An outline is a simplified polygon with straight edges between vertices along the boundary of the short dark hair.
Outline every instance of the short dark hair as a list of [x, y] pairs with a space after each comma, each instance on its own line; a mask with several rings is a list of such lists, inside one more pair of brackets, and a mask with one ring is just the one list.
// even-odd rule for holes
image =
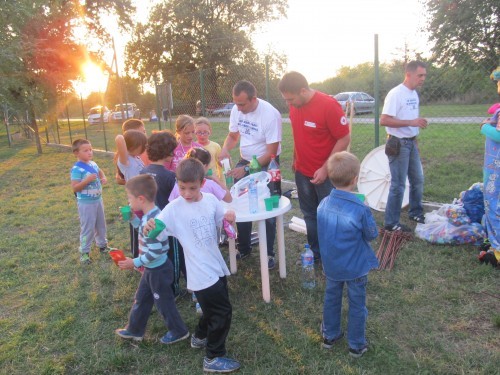
[[151, 175], [146, 174], [142, 174], [133, 177], [126, 182], [125, 187], [134, 197], [143, 196], [150, 202], [154, 202], [156, 197], [157, 189], [157, 184], [155, 180]]
[[248, 100], [252, 100], [253, 98], [257, 96], [257, 91], [254, 85], [250, 82], [245, 80], [242, 80], [237, 82], [234, 86], [232, 91], [235, 96], [239, 96], [241, 92], [245, 92], [248, 96]]
[[90, 142], [86, 139], [76, 139], [76, 140], [72, 142], [72, 152], [77, 152], [81, 146], [81, 145], [88, 144], [90, 145]]
[[185, 159], [181, 160], [177, 167], [176, 172], [176, 177], [178, 181], [187, 183], [194, 182], [203, 182], [205, 175], [205, 170], [203, 165], [198, 159], [190, 158]]
[[413, 60], [408, 63], [405, 68], [405, 72], [415, 72], [419, 67], [422, 68], [426, 69], [427, 66], [426, 65], [424, 62], [416, 60]]
[[144, 126], [144, 124], [142, 120], [132, 118], [134, 119], [129, 119], [122, 123], [122, 131], [123, 133], [129, 130], [137, 130]]
[[194, 158], [200, 161], [203, 165], [207, 165], [210, 164], [212, 158], [210, 152], [205, 149], [201, 147], [193, 147], [186, 153], [185, 158]]
[[174, 135], [168, 130], [165, 130], [154, 133], [148, 138], [147, 143], [146, 149], [149, 160], [154, 161], [165, 159], [170, 156], [173, 156], [173, 152], [177, 146], [177, 141]]
[[141, 150], [140, 152], [141, 154], [145, 151], [147, 143], [147, 139], [146, 135], [142, 132], [138, 130], [127, 130], [123, 135], [126, 144], [127, 150], [134, 150], [138, 148], [142, 149]]
[[359, 175], [360, 167], [360, 163], [358, 158], [353, 154], [346, 151], [341, 151], [343, 152], [338, 152], [330, 156], [327, 162], [328, 177], [332, 183], [335, 187], [341, 188], [349, 186], [355, 177]]
[[309, 89], [308, 83], [305, 77], [300, 73], [292, 71], [285, 74], [282, 78], [278, 85], [279, 92], [286, 93], [284, 92], [295, 94], [299, 93], [303, 89]]

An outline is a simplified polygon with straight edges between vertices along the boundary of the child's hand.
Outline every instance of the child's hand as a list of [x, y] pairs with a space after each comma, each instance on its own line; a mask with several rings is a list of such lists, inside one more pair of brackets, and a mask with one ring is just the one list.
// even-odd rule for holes
[[224, 219], [231, 223], [234, 223], [236, 218], [235, 212], [232, 210], [227, 210], [225, 214], [224, 215]]
[[126, 269], [134, 269], [134, 266], [133, 259], [126, 257], [126, 259], [118, 262], [118, 267], [123, 270]]
[[108, 183], [106, 182], [108, 182], [106, 177], [104, 177], [101, 179], [101, 183], [104, 185]]
[[89, 174], [85, 179], [86, 182], [89, 183], [96, 180], [97, 178], [97, 174]]
[[143, 231], [143, 233], [146, 237], [150, 231], [154, 229], [155, 229], [156, 225], [155, 220], [153, 217], [151, 220], [150, 218], [144, 226]]

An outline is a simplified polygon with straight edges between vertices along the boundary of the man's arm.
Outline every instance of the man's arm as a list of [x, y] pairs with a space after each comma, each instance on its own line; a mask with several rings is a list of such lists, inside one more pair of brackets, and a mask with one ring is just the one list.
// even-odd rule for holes
[[226, 158], [230, 158], [229, 150], [230, 152], [238, 143], [240, 136], [239, 132], [229, 132], [229, 133], [224, 142], [223, 146], [219, 155], [219, 160], [225, 159]]
[[[320, 184], [324, 182], [328, 178], [327, 165], [328, 157], [322, 166], [317, 170], [315, 172], [311, 181], [311, 183], [316, 184]], [[330, 156], [338, 152], [345, 151], [348, 147], [350, 143], [350, 133], [345, 136], [337, 141], [331, 152], [329, 156]]]
[[380, 118], [380, 125], [393, 128], [408, 127], [413, 127], [426, 128], [428, 124], [426, 119], [422, 118], [417, 118], [413, 120], [402, 120], [398, 119], [393, 116], [390, 116], [386, 114], [382, 114]]
[[270, 163], [271, 159], [271, 155], [277, 155], [277, 153], [279, 146], [280, 142], [274, 142], [276, 143], [267, 144], [266, 147], [266, 152], [258, 158], [258, 161], [261, 166], [266, 166]]

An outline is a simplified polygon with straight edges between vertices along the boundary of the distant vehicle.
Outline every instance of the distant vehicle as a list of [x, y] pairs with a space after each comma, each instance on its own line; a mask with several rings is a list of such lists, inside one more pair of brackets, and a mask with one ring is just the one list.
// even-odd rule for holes
[[341, 104], [343, 110], [346, 111], [346, 103], [348, 102], [354, 104], [354, 114], [369, 113], [373, 113], [375, 106], [375, 99], [371, 96], [366, 93], [362, 92], [342, 92], [335, 95], [330, 95], [334, 98]]
[[102, 111], [102, 118], [104, 123], [108, 123], [110, 120], [112, 113], [106, 106], [95, 106], [90, 109], [88, 115], [88, 123], [91, 125], [96, 124], [100, 124], [101, 122], [101, 109]]
[[[113, 112], [111, 118], [113, 122], [121, 122], [131, 118], [135, 118], [140, 119], [140, 111], [135, 103], [125, 103], [123, 104], [116, 104]], [[122, 108], [123, 110], [123, 117], [125, 118], [122, 118]]]
[[211, 111], [211, 115], [215, 116], [226, 115], [224, 116], [229, 116], [233, 107], [236, 104], [234, 103], [227, 103], [220, 107], [215, 109]]

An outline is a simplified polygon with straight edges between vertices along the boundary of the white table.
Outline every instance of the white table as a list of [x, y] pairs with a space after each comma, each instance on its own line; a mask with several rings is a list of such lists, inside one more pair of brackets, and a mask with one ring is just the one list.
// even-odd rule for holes
[[[259, 208], [258, 212], [254, 214], [250, 214], [247, 209], [243, 210], [236, 207], [232, 207], [230, 202], [224, 204], [226, 208], [234, 210], [236, 215], [236, 222], [258, 222], [258, 226], [259, 248], [263, 298], [265, 302], [270, 302], [270, 287], [267, 248], [267, 237], [265, 220], [271, 218], [276, 217], [276, 226], [278, 250], [278, 258], [280, 277], [286, 278], [285, 244], [284, 235], [283, 214], [287, 212], [291, 209], [291, 204], [288, 198], [281, 196], [278, 208], [275, 208], [271, 211], [265, 211], [264, 200], [259, 200]], [[230, 270], [233, 274], [237, 272], [236, 249], [234, 239], [229, 239], [229, 248]]]

